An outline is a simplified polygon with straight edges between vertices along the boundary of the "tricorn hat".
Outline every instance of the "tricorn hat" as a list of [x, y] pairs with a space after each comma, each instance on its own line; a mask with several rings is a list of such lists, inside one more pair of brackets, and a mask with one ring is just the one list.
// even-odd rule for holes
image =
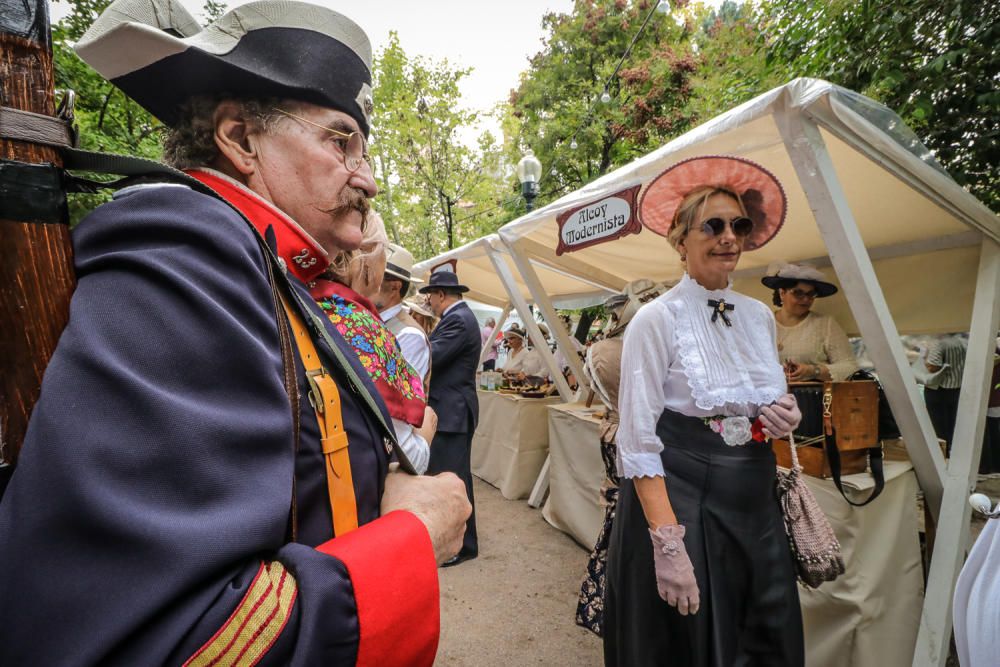
[[202, 28], [177, 0], [115, 0], [97, 19], [74, 47], [81, 58], [169, 127], [179, 122], [179, 107], [192, 97], [206, 94], [256, 98], [273, 97], [294, 99], [338, 110], [354, 118], [367, 136], [373, 107], [371, 95], [371, 44], [360, 26], [338, 12], [308, 3], [289, 0], [260, 0], [236, 7]]
[[386, 266], [385, 273], [405, 281], [413, 283], [422, 283], [423, 281], [412, 276], [412, 272], [414, 261], [412, 254], [405, 248], [397, 244], [389, 243], [386, 249], [387, 262]]
[[443, 270], [432, 273], [427, 284], [418, 290], [421, 293], [426, 293], [435, 290], [442, 290], [449, 292], [463, 293], [469, 291], [468, 287], [459, 283], [457, 276], [454, 272]]
[[817, 296], [821, 298], [830, 296], [837, 293], [838, 289], [823, 273], [814, 267], [802, 264], [783, 264], [781, 265], [773, 265], [768, 268], [767, 274], [761, 280], [762, 284], [771, 289], [777, 289], [793, 287], [799, 282], [805, 282], [811, 284], [815, 287]]
[[676, 223], [679, 209], [686, 196], [700, 187], [707, 186], [721, 187], [739, 194], [747, 215], [754, 223], [752, 231], [745, 241], [743, 249], [748, 251], [760, 248], [773, 238], [783, 224], [787, 207], [787, 199], [781, 184], [771, 172], [755, 162], [736, 156], [701, 156], [683, 160], [666, 169], [645, 188], [638, 207], [642, 224], [656, 234], [667, 236]]

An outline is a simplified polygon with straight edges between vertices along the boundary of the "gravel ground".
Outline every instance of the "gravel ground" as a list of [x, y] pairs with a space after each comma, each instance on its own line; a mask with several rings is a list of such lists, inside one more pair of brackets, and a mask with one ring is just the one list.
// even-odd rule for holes
[[[577, 596], [588, 553], [565, 534], [547, 525], [539, 510], [530, 509], [525, 501], [505, 500], [494, 487], [475, 478], [480, 558], [440, 570], [442, 629], [436, 665], [440, 667], [490, 667], [494, 665], [535, 665], [586, 667], [602, 665], [601, 642], [596, 636], [574, 624]], [[996, 502], [1000, 500], [1000, 477], [991, 476], [977, 483], [977, 490], [986, 493]], [[986, 521], [974, 514], [972, 521], [972, 536], [977, 536]], [[957, 665], [952, 656], [948, 667]]]
[[503, 498], [497, 489], [475, 478], [475, 492], [480, 553], [479, 558], [439, 570], [442, 603], [441, 636], [436, 665], [443, 667], [489, 667], [495, 665], [533, 665], [587, 667], [602, 664], [601, 642], [595, 635], [575, 625], [576, 601], [588, 554], [568, 536], [552, 527], [542, 518], [541, 511], [530, 508], [524, 500], [510, 501]]

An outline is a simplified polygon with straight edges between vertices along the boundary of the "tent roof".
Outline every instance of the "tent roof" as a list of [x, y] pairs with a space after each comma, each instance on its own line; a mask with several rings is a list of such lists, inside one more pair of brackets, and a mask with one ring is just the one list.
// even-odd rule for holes
[[[433, 268], [443, 263], [454, 261], [457, 275], [461, 283], [469, 287], [468, 297], [495, 306], [504, 307], [510, 299], [489, 257], [489, 250], [495, 250], [503, 260], [509, 262], [509, 253], [497, 235], [493, 234], [416, 264], [413, 269], [414, 276], [425, 280]], [[559, 307], [574, 308], [602, 301], [612, 292], [601, 284], [582, 275], [575, 275], [566, 268], [548, 268], [539, 261], [533, 259], [538, 277], [546, 291]], [[519, 273], [512, 267], [519, 291], [529, 303], [533, 298]], [[620, 288], [621, 281], [615, 280], [615, 289]]]
[[[696, 155], [721, 154], [742, 156], [763, 164], [780, 179], [788, 196], [788, 216], [780, 233], [766, 247], [745, 254], [735, 277], [737, 288], [769, 302], [768, 293], [758, 282], [769, 263], [806, 261], [828, 266], [827, 250], [778, 128], [784, 114], [802, 114], [818, 124], [863, 239], [869, 251], [899, 331], [911, 333], [968, 330], [981, 234], [1000, 240], [1000, 219], [973, 196], [955, 183], [893, 111], [863, 96], [821, 80], [797, 79], [760, 96], [680, 136], [659, 149], [563, 197], [504, 226], [498, 233], [504, 242], [515, 244], [535, 261], [579, 275], [612, 277], [624, 282], [642, 277], [668, 281], [680, 278], [684, 266], [664, 238], [644, 229], [637, 234], [556, 256], [559, 230], [556, 215], [635, 185], [645, 186], [671, 164]], [[840, 295], [818, 303], [818, 309], [836, 316], [850, 333], [858, 331], [846, 303]]]

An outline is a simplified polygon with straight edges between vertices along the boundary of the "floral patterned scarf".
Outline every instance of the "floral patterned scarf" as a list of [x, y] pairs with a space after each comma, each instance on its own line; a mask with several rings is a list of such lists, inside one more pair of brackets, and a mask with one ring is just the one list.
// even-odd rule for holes
[[311, 294], [334, 326], [355, 351], [374, 383], [389, 410], [390, 415], [416, 427], [420, 426], [423, 421], [426, 398], [422, 381], [403, 356], [395, 337], [385, 326], [372, 303], [345, 285], [324, 279], [317, 279], [311, 286]]

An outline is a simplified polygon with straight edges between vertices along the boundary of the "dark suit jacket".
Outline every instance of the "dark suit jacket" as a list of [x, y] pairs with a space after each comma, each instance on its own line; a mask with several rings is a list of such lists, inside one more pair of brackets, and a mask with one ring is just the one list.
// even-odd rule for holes
[[432, 379], [430, 391], [429, 404], [439, 416], [438, 430], [443, 432], [466, 433], [474, 431], [478, 421], [478, 402], [476, 393], [475, 376], [481, 351], [481, 337], [479, 325], [472, 311], [466, 303], [460, 302], [443, 317], [430, 336]]

